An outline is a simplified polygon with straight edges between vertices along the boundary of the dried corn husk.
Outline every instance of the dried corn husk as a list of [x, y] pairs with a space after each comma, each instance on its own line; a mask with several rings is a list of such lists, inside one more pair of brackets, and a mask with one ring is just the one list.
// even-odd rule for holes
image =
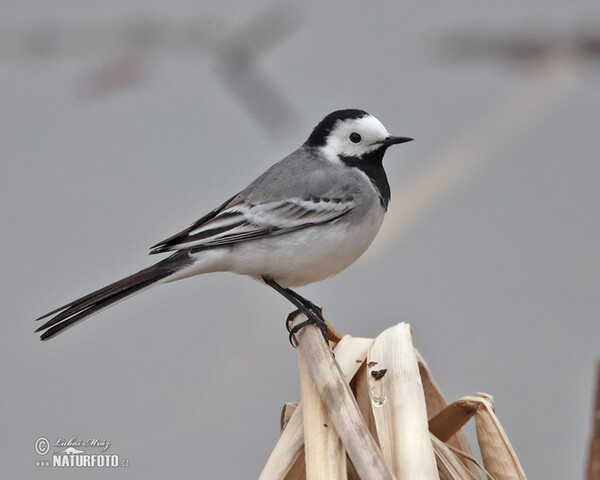
[[484, 466], [487, 471], [493, 476], [494, 480], [525, 480], [526, 476], [514, 451], [506, 434], [494, 412], [493, 397], [483, 393], [478, 393], [471, 397], [480, 399], [481, 405], [475, 416], [477, 437]]
[[306, 480], [306, 474], [305, 457], [304, 448], [302, 448], [298, 456], [292, 466], [287, 473], [283, 479], [284, 480]]
[[[419, 370], [422, 380], [427, 408], [428, 416], [430, 420], [447, 407], [447, 403], [442, 394], [426, 362], [419, 352], [415, 349], [419, 366]], [[447, 440], [448, 444], [464, 453], [467, 457], [472, 457], [473, 453], [464, 433], [462, 430], [458, 430], [452, 437]], [[480, 472], [477, 467], [467, 460], [461, 458], [462, 461], [476, 478], [480, 480], [481, 476]]]
[[436, 458], [438, 470], [440, 476], [440, 480], [476, 480], [477, 478], [456, 456], [448, 447], [447, 445], [431, 434], [431, 439]]
[[480, 406], [480, 401], [472, 397], [464, 397], [449, 405], [429, 420], [429, 429], [441, 442], [446, 442], [460, 430], [475, 414]]
[[[302, 447], [293, 464], [293, 465], [285, 475], [284, 480], [304, 480], [306, 477], [305, 465], [304, 450]], [[285, 429], [298, 406], [298, 402], [287, 402], [282, 409], [280, 421], [280, 428], [282, 432]]]
[[361, 366], [356, 375], [356, 397], [359, 408], [369, 431], [377, 443], [379, 443], [375, 422], [371, 400], [371, 397], [369, 393], [369, 386], [367, 376], [367, 366], [365, 361]]
[[[280, 438], [265, 465], [259, 480], [276, 480], [296, 478], [288, 475], [296, 475], [297, 471], [304, 472], [304, 455], [303, 448], [304, 444], [303, 415], [303, 402], [300, 402], [291, 416]], [[360, 366], [365, 361], [368, 351], [374, 340], [345, 335], [336, 345], [334, 350], [336, 358], [345, 378], [349, 382], [355, 375]]]
[[[303, 401], [298, 404], [285, 404], [281, 418], [282, 434], [261, 475], [260, 480], [345, 479], [393, 479], [394, 475], [386, 467], [387, 462], [399, 479], [481, 480], [481, 471], [474, 459], [461, 428], [474, 414], [479, 445], [489, 480], [521, 480], [526, 478], [513, 449], [494, 412], [492, 396], [478, 393], [447, 405], [426, 364], [412, 346], [410, 327], [406, 324], [400, 324], [385, 331], [375, 340], [336, 336], [335, 357], [322, 340], [321, 333], [313, 326], [306, 327], [297, 335], [302, 355], [300, 362]], [[354, 378], [353, 385], [358, 402], [357, 406], [348, 384]], [[304, 434], [308, 441], [306, 445], [308, 472], [305, 467]], [[349, 458], [345, 456], [339, 438], [343, 439]], [[335, 432], [333, 425], [340, 426], [340, 438]], [[381, 452], [375, 442], [379, 436]], [[305, 414], [307, 404], [311, 415]], [[302, 321], [305, 317], [299, 316], [296, 321]]]
[[447, 403], [442, 394], [426, 362], [416, 348], [415, 352], [418, 363], [419, 371], [421, 377], [425, 398], [428, 418], [432, 418], [447, 406]]
[[283, 407], [280, 418], [280, 430], [283, 431], [287, 425], [291, 417], [295, 411], [298, 406], [298, 402], [286, 402]]
[[[384, 462], [380, 451], [365, 425], [352, 392], [332, 352], [323, 340], [321, 333], [314, 325], [308, 325], [299, 331], [296, 337], [306, 363], [334, 425], [345, 448], [359, 475], [362, 480], [392, 480], [394, 476]], [[294, 322], [296, 324], [306, 319], [304, 315], [298, 315]]]
[[436, 463], [428, 428], [425, 400], [409, 324], [402, 323], [383, 332], [375, 339], [367, 357], [369, 391], [380, 447], [387, 463], [398, 479], [439, 479]]
[[283, 479], [297, 461], [302, 453], [302, 461], [301, 466], [304, 467], [303, 454], [304, 437], [303, 428], [303, 407], [302, 402], [300, 402], [289, 419], [276, 445], [268, 459], [258, 480], [279, 480]]
[[301, 350], [298, 351], [301, 389], [301, 394], [304, 407], [303, 421], [304, 431], [304, 448], [307, 480], [341, 480], [346, 478], [346, 453], [322, 401], [317, 388], [308, 370]]

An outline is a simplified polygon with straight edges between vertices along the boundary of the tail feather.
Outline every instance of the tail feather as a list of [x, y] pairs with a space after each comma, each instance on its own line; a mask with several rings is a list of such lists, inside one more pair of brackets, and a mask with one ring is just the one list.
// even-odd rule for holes
[[186, 251], [179, 252], [156, 264], [69, 303], [37, 319], [39, 320], [57, 314], [37, 329], [36, 333], [45, 330], [41, 335], [41, 340], [48, 340], [68, 328], [102, 310], [146, 289], [176, 272], [192, 262]]
[[120, 280], [100, 289], [53, 310], [36, 319], [38, 321], [60, 312], [64, 313], [75, 306], [83, 308], [85, 303], [92, 302], [102, 296], [122, 287], [127, 289], [127, 285], [132, 283], [139, 275], [154, 267], [150, 267]]

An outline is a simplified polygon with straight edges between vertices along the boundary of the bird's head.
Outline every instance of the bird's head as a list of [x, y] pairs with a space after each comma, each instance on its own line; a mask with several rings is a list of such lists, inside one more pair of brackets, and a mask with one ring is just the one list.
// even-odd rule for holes
[[339, 110], [329, 114], [314, 128], [305, 145], [314, 148], [318, 148], [327, 159], [335, 163], [350, 161], [355, 164], [362, 161], [381, 162], [386, 149], [391, 145], [403, 143], [413, 140], [411, 138], [391, 136], [387, 130], [380, 121], [363, 110], [353, 109]]

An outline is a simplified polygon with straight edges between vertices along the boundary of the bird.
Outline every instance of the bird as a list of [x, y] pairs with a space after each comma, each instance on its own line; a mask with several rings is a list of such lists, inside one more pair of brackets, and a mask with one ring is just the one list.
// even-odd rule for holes
[[150, 254], [171, 254], [160, 261], [140, 271], [53, 310], [36, 320], [50, 318], [36, 330], [42, 340], [47, 340], [110, 306], [157, 285], [201, 274], [227, 271], [247, 276], [263, 282], [277, 291], [296, 307], [296, 312], [305, 313], [307, 320], [289, 330], [290, 338], [307, 323], [318, 325], [327, 340], [327, 332], [321, 308], [291, 289], [329, 278], [344, 270], [358, 259], [372, 243], [382, 223], [391, 198], [390, 188], [383, 165], [384, 154], [390, 146], [411, 141], [410, 137], [392, 136], [377, 118], [360, 109], [342, 109], [328, 114], [314, 128], [304, 143], [296, 150], [272, 166], [245, 188], [183, 230], [151, 247]]

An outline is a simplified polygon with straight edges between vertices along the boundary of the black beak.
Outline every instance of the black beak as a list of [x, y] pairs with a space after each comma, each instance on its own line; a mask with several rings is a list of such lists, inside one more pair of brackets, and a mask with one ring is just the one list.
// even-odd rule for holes
[[395, 144], [399, 144], [408, 142], [413, 141], [413, 139], [408, 137], [390, 136], [384, 140], [383, 145], [386, 147], [388, 147]]

